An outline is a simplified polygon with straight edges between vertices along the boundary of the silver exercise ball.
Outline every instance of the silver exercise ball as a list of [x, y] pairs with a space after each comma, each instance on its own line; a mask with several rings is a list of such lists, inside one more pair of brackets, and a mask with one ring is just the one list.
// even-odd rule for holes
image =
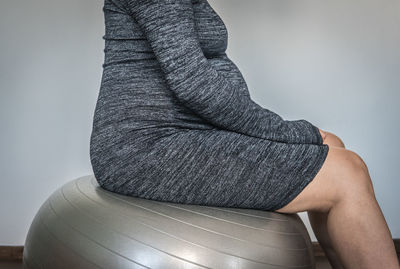
[[33, 221], [28, 232], [23, 253], [23, 265], [25, 269], [41, 268], [46, 269], [56, 269], [105, 268], [109, 269], [142, 268], [228, 268], [243, 268], [247, 269], [260, 268], [316, 268], [310, 237], [303, 222], [297, 214], [282, 214], [274, 212], [250, 209], [205, 206], [162, 202], [117, 194], [106, 190], [99, 186], [93, 175], [88, 175], [68, 182], [53, 193], [40, 208]]

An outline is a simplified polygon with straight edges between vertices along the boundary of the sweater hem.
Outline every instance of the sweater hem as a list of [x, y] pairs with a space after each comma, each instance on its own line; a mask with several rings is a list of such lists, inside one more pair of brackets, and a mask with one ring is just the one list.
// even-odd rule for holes
[[296, 186], [295, 188], [291, 189], [289, 195], [288, 195], [282, 200], [277, 204], [267, 211], [274, 211], [279, 209], [287, 205], [288, 204], [303, 191], [308, 184], [314, 179], [316, 175], [320, 170], [326, 159], [329, 150], [329, 146], [326, 144], [321, 145], [322, 149], [319, 153], [318, 159], [317, 157], [315, 163], [309, 170], [308, 169], [305, 173], [306, 176], [302, 178], [300, 185]]

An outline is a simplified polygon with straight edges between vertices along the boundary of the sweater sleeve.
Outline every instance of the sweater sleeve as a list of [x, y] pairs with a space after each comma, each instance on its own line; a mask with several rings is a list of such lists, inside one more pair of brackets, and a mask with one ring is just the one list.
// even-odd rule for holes
[[323, 144], [322, 138], [317, 127], [304, 119], [289, 121], [284, 119], [272, 111], [262, 107], [256, 103], [248, 96], [243, 96], [238, 89], [239, 85], [234, 85], [211, 65], [203, 53], [196, 33], [193, 6], [190, 0], [124, 0], [129, 14], [139, 25], [151, 47], [159, 63], [168, 85], [178, 100], [208, 122], [220, 128], [258, 138], [287, 143]]

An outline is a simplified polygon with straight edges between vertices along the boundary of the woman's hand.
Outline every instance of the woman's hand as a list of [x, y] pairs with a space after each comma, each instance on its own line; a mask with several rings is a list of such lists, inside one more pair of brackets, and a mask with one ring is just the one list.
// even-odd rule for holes
[[325, 139], [327, 134], [323, 131], [320, 129], [319, 130], [321, 135], [323, 139], [324, 142]]

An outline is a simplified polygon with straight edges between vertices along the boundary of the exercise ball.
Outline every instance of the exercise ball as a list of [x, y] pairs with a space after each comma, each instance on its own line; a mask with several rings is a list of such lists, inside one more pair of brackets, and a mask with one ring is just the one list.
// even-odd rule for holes
[[302, 220], [297, 214], [285, 214], [269, 211], [251, 209], [182, 204], [158, 201], [122, 195], [103, 189], [92, 174], [68, 182], [55, 191], [42, 205], [33, 220], [28, 232], [23, 253], [23, 267], [27, 269], [39, 268], [46, 269], [56, 269], [105, 268], [109, 269], [130, 268], [236, 268], [315, 268], [315, 263], [311, 240]]

